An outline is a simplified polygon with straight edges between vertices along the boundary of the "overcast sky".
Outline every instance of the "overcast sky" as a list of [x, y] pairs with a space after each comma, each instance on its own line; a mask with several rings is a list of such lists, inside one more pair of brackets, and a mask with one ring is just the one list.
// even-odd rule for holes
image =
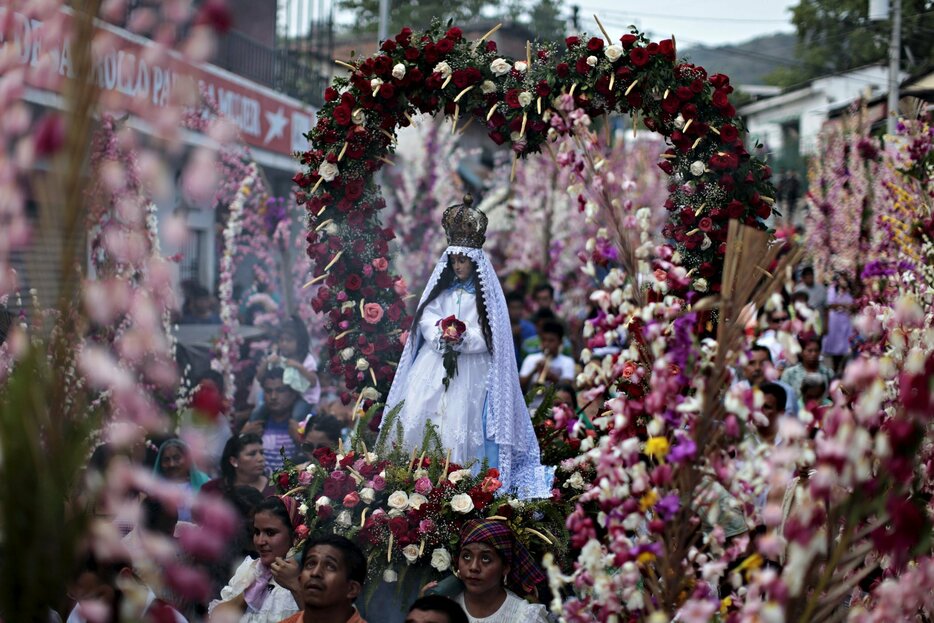
[[[630, 0], [579, 0], [581, 28], [589, 32], [597, 28], [592, 17], [595, 12], [613, 37], [624, 32], [628, 24], [634, 24], [642, 30], [650, 33], [654, 40], [674, 34], [681, 48], [701, 43], [711, 45], [742, 42], [760, 35], [778, 32], [794, 32], [788, 8], [798, 4], [797, 0], [661, 0], [654, 2]], [[574, 2], [567, 2], [569, 8]]]
[[[642, 0], [564, 0], [565, 11], [570, 14], [572, 5], [580, 6], [580, 29], [590, 34], [599, 31], [592, 17], [595, 12], [615, 39], [625, 32], [629, 24], [634, 24], [657, 40], [674, 34], [681, 49], [700, 43], [711, 46], [742, 42], [760, 35], [778, 32], [794, 32], [788, 9], [797, 4], [797, 0], [657, 0], [650, 2]], [[353, 22], [354, 17], [351, 13], [342, 11], [335, 14], [339, 23], [347, 24]]]

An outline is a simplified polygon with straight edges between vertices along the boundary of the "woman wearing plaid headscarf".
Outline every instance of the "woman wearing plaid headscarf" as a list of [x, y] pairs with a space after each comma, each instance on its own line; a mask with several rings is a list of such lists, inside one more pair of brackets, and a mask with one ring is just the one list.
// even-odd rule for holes
[[522, 596], [533, 594], [537, 585], [545, 579], [545, 575], [535, 562], [527, 549], [518, 539], [506, 523], [496, 520], [476, 519], [466, 522], [461, 531], [460, 551], [456, 561], [457, 574], [464, 584], [464, 591], [454, 598], [465, 610], [471, 623], [548, 623], [544, 605], [528, 603]]

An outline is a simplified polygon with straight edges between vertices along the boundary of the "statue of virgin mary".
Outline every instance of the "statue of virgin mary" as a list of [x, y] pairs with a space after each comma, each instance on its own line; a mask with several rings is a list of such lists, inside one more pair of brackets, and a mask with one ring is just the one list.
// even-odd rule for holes
[[[387, 410], [403, 403], [397, 419], [401, 426], [406, 450], [421, 447], [427, 422], [431, 422], [437, 429], [444, 447], [450, 449], [452, 461], [461, 464], [485, 460], [489, 466], [498, 468], [504, 491], [525, 499], [550, 497], [554, 469], [542, 466], [539, 446], [519, 383], [510, 322], [504, 295], [498, 278], [482, 248], [487, 226], [487, 216], [473, 206], [469, 194], [463, 204], [449, 207], [441, 220], [449, 244], [438, 261], [421, 296], [413, 322], [387, 401]], [[464, 330], [454, 344], [442, 335], [442, 320], [452, 317], [462, 322]], [[445, 350], [455, 350], [456, 374], [450, 375], [445, 366]]]

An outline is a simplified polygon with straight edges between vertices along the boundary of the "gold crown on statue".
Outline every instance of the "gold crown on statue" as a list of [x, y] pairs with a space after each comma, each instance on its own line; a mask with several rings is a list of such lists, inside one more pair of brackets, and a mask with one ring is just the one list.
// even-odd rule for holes
[[485, 240], [485, 234], [488, 223], [488, 218], [483, 212], [472, 206], [473, 200], [471, 194], [464, 195], [463, 203], [451, 206], [446, 209], [442, 218], [442, 225], [446, 234], [448, 246], [459, 246], [475, 248], [481, 248]]

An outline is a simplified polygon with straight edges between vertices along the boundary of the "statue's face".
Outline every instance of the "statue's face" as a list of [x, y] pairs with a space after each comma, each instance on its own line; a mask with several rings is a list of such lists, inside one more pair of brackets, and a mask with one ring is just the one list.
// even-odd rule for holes
[[458, 254], [453, 254], [451, 257], [452, 268], [457, 278], [462, 281], [468, 280], [473, 273], [474, 269], [472, 261], [467, 256]]

